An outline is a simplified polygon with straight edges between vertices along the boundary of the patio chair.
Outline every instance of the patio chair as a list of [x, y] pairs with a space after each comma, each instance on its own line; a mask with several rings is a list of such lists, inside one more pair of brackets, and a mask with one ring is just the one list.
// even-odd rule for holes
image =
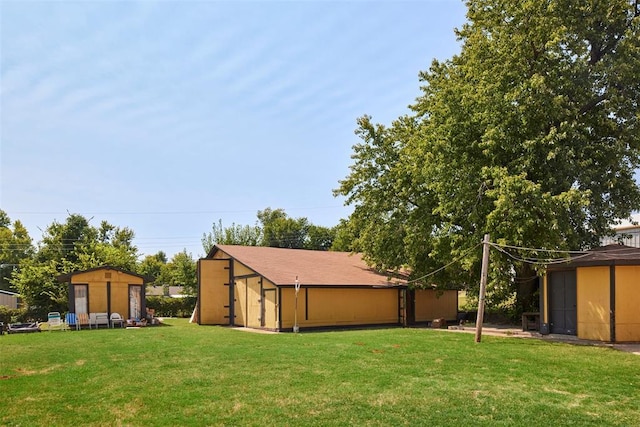
[[110, 320], [111, 328], [114, 328], [116, 324], [119, 324], [122, 329], [124, 326], [124, 319], [119, 313], [115, 312], [110, 315]]
[[80, 328], [77, 318], [76, 314], [71, 312], [68, 312], [65, 316], [65, 321], [69, 328], [73, 328], [77, 330], [81, 329]]
[[98, 330], [100, 326], [100, 325], [104, 325], [108, 327], [109, 327], [109, 317], [107, 313], [101, 312], [99, 313], [90, 313], [90, 323], [94, 325]]
[[49, 312], [48, 315], [48, 320], [47, 322], [49, 331], [56, 330], [66, 330], [66, 326], [67, 326], [63, 321], [59, 312]]
[[89, 317], [90, 316], [86, 313], [78, 313], [76, 317], [77, 317], [77, 321], [76, 325], [79, 330], [83, 327], [81, 326], [89, 326], [90, 330], [91, 329], [91, 325]]

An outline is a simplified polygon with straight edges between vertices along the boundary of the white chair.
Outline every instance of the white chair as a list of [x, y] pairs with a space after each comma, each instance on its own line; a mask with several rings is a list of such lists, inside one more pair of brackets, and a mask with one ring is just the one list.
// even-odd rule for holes
[[96, 329], [99, 329], [100, 325], [104, 325], [108, 327], [109, 327], [109, 317], [107, 313], [90, 313], [90, 323], [96, 327]]
[[67, 326], [63, 321], [59, 312], [51, 312], [49, 313], [48, 314], [48, 329], [49, 331], [56, 330], [66, 330]]
[[115, 324], [119, 324], [122, 329], [124, 326], [124, 319], [119, 313], [115, 312], [110, 315], [110, 320], [111, 328], [115, 328]]

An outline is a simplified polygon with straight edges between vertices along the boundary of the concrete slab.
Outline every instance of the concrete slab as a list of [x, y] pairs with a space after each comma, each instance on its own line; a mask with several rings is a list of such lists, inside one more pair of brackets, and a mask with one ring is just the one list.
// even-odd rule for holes
[[[516, 338], [532, 338], [556, 342], [563, 342], [578, 345], [586, 345], [608, 347], [640, 356], [640, 343], [608, 343], [604, 342], [579, 339], [577, 336], [556, 334], [543, 335], [537, 332], [522, 331], [522, 329], [512, 325], [485, 325], [482, 329], [482, 335], [500, 336]], [[450, 326], [447, 330], [452, 332], [475, 333], [476, 330], [475, 326], [459, 325], [461, 326]]]

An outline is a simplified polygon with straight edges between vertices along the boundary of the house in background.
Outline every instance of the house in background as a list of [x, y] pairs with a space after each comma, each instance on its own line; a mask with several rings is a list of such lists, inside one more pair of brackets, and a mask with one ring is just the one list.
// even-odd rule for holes
[[4, 290], [0, 290], [0, 306], [5, 306], [11, 309], [17, 309], [20, 302], [19, 294], [10, 291]]
[[627, 220], [624, 220], [619, 224], [612, 226], [612, 229], [617, 233], [613, 236], [609, 236], [602, 239], [601, 245], [604, 246], [611, 244], [621, 244], [632, 247], [640, 248], [640, 214], [633, 214], [631, 217], [631, 221]]
[[543, 278], [541, 298], [542, 333], [574, 335], [582, 339], [612, 342], [640, 342], [640, 248], [612, 244], [593, 249], [584, 255], [576, 255], [569, 263], [549, 266]]
[[145, 283], [150, 282], [150, 278], [110, 266], [104, 266], [66, 274], [57, 277], [58, 281], [68, 283], [69, 305], [69, 311], [77, 314], [106, 313], [110, 316], [113, 313], [118, 313], [126, 319], [141, 319], [146, 317], [145, 292]]
[[158, 297], [183, 298], [185, 296], [183, 293], [183, 286], [175, 286], [157, 285], [152, 286], [148, 286], [146, 290], [146, 296], [149, 297], [153, 296]]
[[[387, 275], [378, 273], [369, 268], [359, 254], [264, 247], [215, 245], [206, 258], [198, 260], [198, 301], [195, 314], [198, 323], [202, 325], [232, 325], [280, 331], [292, 330], [296, 324], [301, 328], [318, 328], [373, 325], [402, 325], [439, 318], [455, 321], [457, 314], [457, 291], [409, 290], [405, 280], [390, 280]], [[300, 285], [296, 294], [296, 280]]]

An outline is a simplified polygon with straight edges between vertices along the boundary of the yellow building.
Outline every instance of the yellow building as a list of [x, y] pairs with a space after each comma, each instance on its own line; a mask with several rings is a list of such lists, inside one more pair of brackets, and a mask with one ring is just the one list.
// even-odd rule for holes
[[19, 294], [9, 291], [4, 290], [0, 290], [0, 306], [5, 306], [11, 309], [17, 309], [19, 304]]
[[412, 322], [428, 321], [439, 318], [455, 321], [457, 313], [457, 291], [409, 290], [403, 280], [392, 280], [386, 275], [377, 273], [368, 267], [359, 254], [264, 247], [216, 245], [205, 259], [198, 260], [198, 302], [195, 316], [200, 325], [232, 325], [280, 331], [293, 330], [296, 325], [299, 329], [371, 325], [405, 325]]
[[126, 319], [141, 319], [146, 317], [145, 292], [145, 283], [150, 281], [149, 278], [111, 266], [103, 266], [87, 270], [69, 273], [58, 277], [58, 281], [68, 283], [69, 311], [77, 314], [106, 313], [110, 316], [113, 313], [117, 313]]
[[576, 256], [567, 264], [549, 267], [544, 277], [541, 295], [542, 333], [574, 335], [582, 339], [612, 342], [640, 342], [640, 248], [613, 244], [594, 249], [583, 255]]

